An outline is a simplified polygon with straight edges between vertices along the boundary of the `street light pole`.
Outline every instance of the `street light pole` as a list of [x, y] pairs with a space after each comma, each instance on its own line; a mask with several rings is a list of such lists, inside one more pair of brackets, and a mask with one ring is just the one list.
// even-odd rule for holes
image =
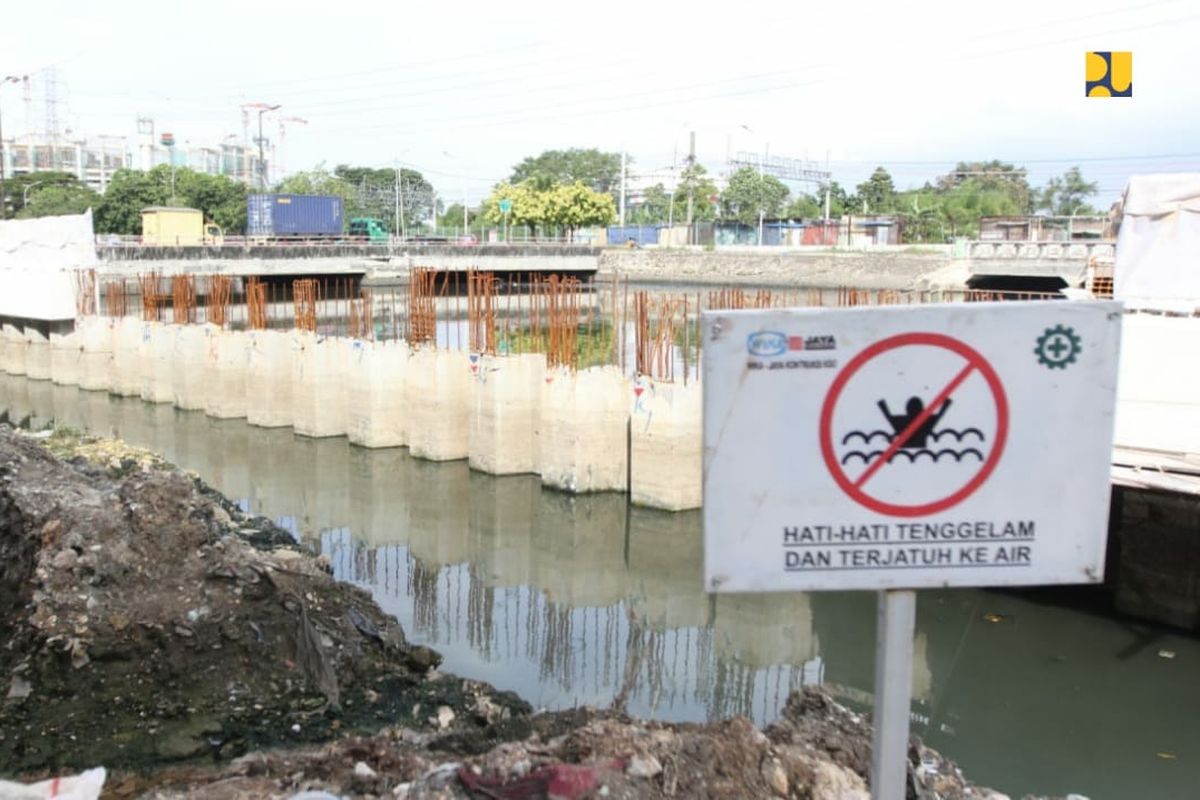
[[271, 106], [266, 106], [259, 109], [258, 114], [258, 142], [259, 158], [258, 167], [260, 175], [260, 189], [265, 192], [267, 188], [267, 178], [265, 166], [263, 128], [263, 117], [265, 113], [279, 109], [282, 106], [278, 104]]
[[[5, 187], [5, 174], [6, 166], [5, 159], [6, 157], [2, 129], [2, 125], [0, 125], [0, 220], [7, 218], [7, 197]], [[0, 86], [6, 83], [13, 83], [18, 82], [22, 79], [17, 76], [11, 76], [0, 77]]]
[[28, 203], [28, 196], [30, 189], [47, 181], [35, 181], [25, 186], [23, 190], [22, 209], [26, 207]]

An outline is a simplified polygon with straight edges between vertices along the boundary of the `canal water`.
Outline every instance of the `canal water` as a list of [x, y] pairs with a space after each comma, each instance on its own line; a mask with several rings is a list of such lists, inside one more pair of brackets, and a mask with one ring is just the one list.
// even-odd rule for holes
[[[542, 489], [535, 476], [494, 478], [469, 471], [466, 462], [432, 463], [410, 458], [405, 450], [364, 451], [339, 438], [315, 440], [161, 406], [0, 374], [0, 410], [37, 428], [52, 421], [145, 446], [198, 475], [252, 512], [266, 515], [330, 556], [337, 576], [363, 587], [401, 621], [410, 638], [442, 651], [446, 670], [517, 692], [539, 708], [555, 709], [582, 703], [604, 706], [622, 694], [632, 714], [676, 721], [698, 721], [743, 714], [762, 724], [775, 718], [790, 689], [822, 682], [851, 707], [867, 708], [872, 694], [874, 598], [868, 593], [708, 595], [703, 592], [700, 514], [671, 514], [630, 507], [622, 495], [572, 496]], [[1192, 798], [1200, 785], [1200, 641], [1156, 628], [995, 592], [926, 591], [919, 594], [912, 730], [959, 764], [970, 778], [1012, 794], [1077, 792], [1096, 798]]]

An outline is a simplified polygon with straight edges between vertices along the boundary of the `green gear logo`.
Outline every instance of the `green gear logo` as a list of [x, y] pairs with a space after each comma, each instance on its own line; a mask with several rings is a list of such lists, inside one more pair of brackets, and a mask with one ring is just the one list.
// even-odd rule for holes
[[1039, 363], [1051, 369], [1065, 369], [1067, 365], [1074, 363], [1082, 348], [1080, 338], [1071, 327], [1058, 325], [1047, 329], [1037, 340], [1037, 345], [1034, 351]]

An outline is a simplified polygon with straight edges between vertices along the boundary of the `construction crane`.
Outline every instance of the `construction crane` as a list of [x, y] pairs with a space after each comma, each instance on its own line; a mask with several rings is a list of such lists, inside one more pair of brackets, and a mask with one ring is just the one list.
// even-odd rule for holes
[[280, 117], [278, 120], [279, 135], [278, 140], [278, 174], [281, 178], [287, 175], [285, 164], [286, 125], [289, 123], [308, 125], [308, 120], [297, 117]]

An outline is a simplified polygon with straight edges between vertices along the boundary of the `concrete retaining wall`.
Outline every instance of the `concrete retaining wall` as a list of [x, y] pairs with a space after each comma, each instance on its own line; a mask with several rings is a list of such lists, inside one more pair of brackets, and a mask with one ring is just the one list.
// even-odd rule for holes
[[560, 368], [547, 371], [543, 387], [538, 438], [539, 452], [538, 469], [545, 485], [571, 492], [623, 491], [627, 488], [629, 403], [630, 383], [615, 366], [592, 367], [573, 374], [568, 370]]
[[292, 380], [293, 426], [297, 434], [316, 438], [342, 436], [347, 433], [345, 371], [351, 348], [349, 340], [325, 339], [311, 333], [300, 333], [295, 340], [296, 346]]
[[120, 396], [137, 396], [140, 392], [141, 375], [138, 367], [141, 327], [141, 321], [131, 317], [116, 319], [111, 330], [112, 336], [113, 368], [110, 393]]
[[81, 352], [79, 336], [75, 330], [68, 333], [50, 333], [51, 363], [51, 379], [56, 385], [69, 386], [78, 385], [80, 376], [80, 366]]
[[545, 382], [546, 368], [545, 356], [541, 354], [523, 354], [514, 356], [471, 356], [472, 383], [471, 388], [472, 402], [469, 433], [469, 462], [473, 469], [496, 475], [536, 472], [538, 468], [537, 435], [542, 388]]
[[407, 370], [410, 354], [406, 342], [372, 342], [355, 340], [351, 345], [346, 377], [347, 397], [346, 405], [347, 435], [350, 442], [360, 446], [374, 448], [399, 447], [408, 444], [407, 431], [408, 410], [405, 406], [405, 391]]
[[697, 381], [687, 385], [658, 383], [640, 377], [635, 383], [630, 429], [630, 497], [635, 504], [675, 511], [702, 507], [702, 387]]
[[24, 333], [27, 344], [26, 373], [29, 378], [35, 380], [50, 380], [52, 376], [52, 369], [50, 345], [49, 340], [37, 331], [26, 329]]
[[108, 391], [112, 385], [112, 349], [114, 320], [101, 317], [89, 316], [79, 318], [76, 323], [76, 330], [79, 337], [81, 350], [79, 384], [81, 389], [92, 391]]
[[3, 368], [9, 375], [27, 375], [27, 358], [28, 344], [22, 332], [14, 326], [9, 324], [4, 324], [2, 330], [2, 339], [0, 343], [3, 355]]
[[204, 408], [208, 415], [220, 419], [246, 417], [248, 367], [249, 363], [246, 334], [238, 331], [216, 331], [209, 337], [208, 360], [208, 383]]
[[701, 248], [632, 250], [612, 248], [602, 251], [598, 261], [601, 274], [620, 274], [634, 281], [646, 283], [734, 284], [738, 283], [769, 286], [831, 288], [850, 286], [867, 289], [965, 288], [970, 273], [967, 261], [953, 259], [943, 252], [922, 253], [906, 247], [871, 249], [866, 251], [790, 250], [770, 247], [761, 249], [705, 251]]
[[[149, 324], [132, 317], [119, 320], [82, 319], [76, 334], [55, 338], [59, 382], [70, 381], [66, 353], [79, 353], [76, 381], [154, 402], [201, 410], [216, 418], [246, 417], [251, 424], [264, 427], [292, 427], [297, 435], [315, 438], [346, 436], [355, 445], [378, 448], [408, 446], [415, 457], [433, 461], [468, 460], [470, 468], [495, 475], [538, 474], [543, 485], [578, 494], [629, 490], [635, 503], [672, 511], [700, 506], [700, 387], [639, 382], [635, 385], [613, 366], [574, 371], [546, 368], [544, 355], [474, 356], [456, 350], [410, 349], [405, 342], [367, 342], [292, 331], [227, 331], [214, 326]], [[7, 329], [0, 350], [6, 367], [38, 337]], [[39, 341], [48, 360], [52, 349], [44, 338]]]
[[211, 339], [219, 334], [219, 329], [210, 325], [183, 325], [175, 338], [175, 350], [174, 377], [172, 382], [176, 404], [179, 408], [187, 410], [204, 410], [207, 402], [208, 362]]
[[469, 357], [461, 352], [423, 348], [415, 351], [409, 363], [405, 395], [411, 421], [408, 430], [410, 451], [416, 457], [437, 461], [464, 459], [469, 457], [470, 378]]
[[292, 425], [294, 414], [292, 402], [292, 339], [289, 333], [278, 331], [256, 330], [246, 333], [248, 368], [249, 373], [265, 390], [258, 392], [251, 390], [251, 384], [247, 385], [246, 417], [249, 424], [261, 427], [286, 427]]

